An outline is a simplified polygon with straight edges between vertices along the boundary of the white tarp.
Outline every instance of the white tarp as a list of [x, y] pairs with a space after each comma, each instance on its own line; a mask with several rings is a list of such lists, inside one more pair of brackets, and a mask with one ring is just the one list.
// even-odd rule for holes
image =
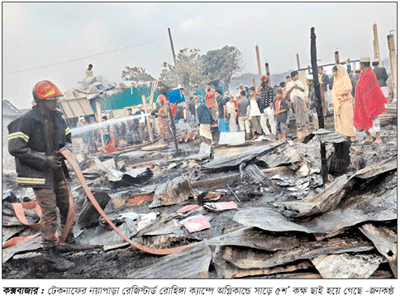
[[102, 77], [103, 76], [97, 76], [93, 77], [88, 77], [79, 82], [80, 86], [64, 93], [65, 99], [71, 99], [85, 97], [89, 100], [95, 99], [100, 96], [103, 92], [114, 89], [115, 85]]

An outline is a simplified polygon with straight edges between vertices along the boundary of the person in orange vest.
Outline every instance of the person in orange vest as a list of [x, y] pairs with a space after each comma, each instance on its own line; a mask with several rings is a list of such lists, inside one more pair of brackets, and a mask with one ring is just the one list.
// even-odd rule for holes
[[[57, 221], [57, 209], [60, 213], [60, 222], [62, 227], [66, 226], [69, 209], [69, 188], [65, 179], [68, 175], [68, 171], [64, 162], [64, 157], [57, 151], [63, 148], [71, 148], [71, 131], [66, 124], [61, 113], [57, 108], [57, 102], [63, 95], [55, 84], [49, 81], [40, 81], [33, 87], [33, 95], [36, 105], [28, 112], [8, 125], [9, 136], [8, 141], [8, 147], [10, 154], [14, 156], [16, 160], [17, 182], [21, 187], [32, 187], [42, 212], [40, 223], [40, 229], [42, 240], [44, 261], [57, 271], [63, 271], [75, 267], [74, 263], [62, 257], [58, 251], [58, 239], [56, 235]], [[72, 230], [66, 240], [72, 242]]]

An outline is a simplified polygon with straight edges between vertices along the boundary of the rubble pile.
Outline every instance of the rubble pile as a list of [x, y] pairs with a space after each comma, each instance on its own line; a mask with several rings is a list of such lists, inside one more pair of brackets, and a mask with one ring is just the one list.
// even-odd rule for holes
[[[297, 140], [283, 142], [267, 141], [249, 141], [242, 144], [209, 146], [200, 143], [195, 134], [180, 136], [178, 154], [172, 145], [165, 147], [150, 147], [128, 151], [97, 155], [81, 163], [81, 169], [92, 192], [107, 215], [123, 234], [139, 244], [157, 249], [163, 249], [186, 245], [194, 245], [174, 254], [162, 256], [151, 255], [134, 248], [117, 235], [89, 202], [72, 171], [70, 183], [76, 206], [74, 232], [75, 244], [63, 244], [63, 251], [72, 261], [79, 262], [76, 267], [61, 274], [42, 269], [34, 263], [40, 258], [41, 238], [37, 236], [3, 249], [3, 274], [8, 278], [238, 278], [248, 277], [269, 278], [397, 278], [397, 148], [394, 131], [398, 128], [391, 123], [382, 129], [383, 145], [362, 145], [353, 142], [350, 147], [351, 162], [344, 175], [328, 175], [328, 183], [323, 181], [320, 151], [322, 135], [314, 133], [302, 143]], [[34, 201], [34, 194], [17, 188], [12, 182], [13, 174], [3, 175], [6, 188], [3, 193], [3, 241], [37, 234], [37, 228], [22, 225], [15, 215], [12, 204]], [[24, 209], [28, 223], [35, 224], [39, 218], [32, 209]], [[325, 137], [328, 157], [332, 155], [336, 140]]]

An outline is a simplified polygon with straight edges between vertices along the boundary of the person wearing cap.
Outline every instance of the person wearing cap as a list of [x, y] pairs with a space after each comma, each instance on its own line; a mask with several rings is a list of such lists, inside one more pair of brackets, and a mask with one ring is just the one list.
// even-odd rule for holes
[[276, 90], [275, 102], [273, 103], [274, 107], [274, 114], [276, 125], [277, 132], [277, 136], [279, 140], [286, 140], [287, 136], [287, 127], [286, 125], [289, 108], [287, 101], [283, 98], [283, 94], [281, 89]]
[[[381, 89], [375, 74], [370, 66], [370, 57], [362, 57], [360, 60], [360, 67], [361, 71], [355, 94], [354, 125], [357, 129], [366, 131], [367, 136], [362, 143], [372, 143], [375, 145], [381, 144], [382, 140], [380, 134], [380, 128], [379, 115], [386, 111], [385, 105], [387, 100]], [[370, 132], [371, 127], [375, 132], [376, 135], [375, 142]]]
[[356, 140], [356, 132], [353, 124], [354, 114], [353, 98], [351, 93], [352, 91], [352, 85], [351, 80], [349, 76], [345, 67], [341, 65], [337, 65], [332, 68], [334, 78], [334, 82], [333, 87], [331, 93], [332, 97], [332, 101], [334, 109], [334, 118], [335, 128], [336, 132], [354, 141]]
[[300, 128], [301, 129], [305, 129], [309, 127], [308, 113], [306, 111], [306, 107], [305, 90], [304, 86], [300, 80], [299, 81], [299, 76], [297, 71], [293, 71], [291, 74], [291, 78], [292, 80], [286, 85], [287, 91], [290, 95], [290, 99], [293, 104], [296, 116], [296, 119]]
[[387, 73], [385, 68], [379, 66], [379, 61], [378, 59], [374, 59], [372, 62], [372, 66], [375, 68], [373, 70], [376, 76], [381, 88], [383, 93], [384, 93], [385, 97], [388, 97], [388, 89], [386, 81], [387, 81], [389, 77]]
[[[272, 87], [268, 85], [268, 79], [265, 75], [261, 79], [261, 100], [260, 104], [261, 116], [260, 121], [262, 129], [265, 135], [269, 136], [270, 135], [276, 135], [276, 129], [273, 104], [274, 100], [274, 91]], [[267, 123], [268, 121], [271, 128], [271, 132], [268, 128]]]
[[[65, 178], [69, 178], [63, 155], [58, 151], [63, 148], [71, 149], [71, 131], [64, 120], [61, 112], [57, 109], [58, 101], [63, 95], [56, 85], [49, 81], [40, 81], [33, 87], [33, 96], [36, 103], [31, 110], [8, 125], [9, 136], [8, 141], [8, 149], [11, 155], [15, 157], [17, 176], [17, 182], [20, 187], [33, 188], [37, 202], [40, 207], [42, 214], [40, 221], [40, 230], [42, 241], [44, 262], [57, 271], [63, 271], [75, 267], [74, 263], [61, 256], [58, 250], [59, 240], [56, 233], [57, 224], [61, 225], [62, 239], [67, 235], [66, 242], [72, 242], [72, 227], [66, 232], [67, 217], [70, 208], [69, 201], [69, 187]], [[58, 211], [60, 219], [58, 222]]]

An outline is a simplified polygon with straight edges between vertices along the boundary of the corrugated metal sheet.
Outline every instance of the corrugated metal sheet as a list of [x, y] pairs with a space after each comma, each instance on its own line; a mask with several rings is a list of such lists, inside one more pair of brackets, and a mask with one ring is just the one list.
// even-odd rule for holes
[[81, 116], [91, 115], [95, 114], [87, 98], [83, 97], [84, 98], [67, 99], [69, 100], [63, 99], [58, 102], [61, 108], [67, 118], [73, 118]]
[[209, 274], [208, 272], [212, 254], [210, 248], [202, 243], [197, 246], [194, 246], [177, 253], [165, 256], [152, 265], [128, 273], [128, 278], [147, 278], [145, 279], [154, 278], [171, 278], [177, 279], [188, 278], [208, 278]]

